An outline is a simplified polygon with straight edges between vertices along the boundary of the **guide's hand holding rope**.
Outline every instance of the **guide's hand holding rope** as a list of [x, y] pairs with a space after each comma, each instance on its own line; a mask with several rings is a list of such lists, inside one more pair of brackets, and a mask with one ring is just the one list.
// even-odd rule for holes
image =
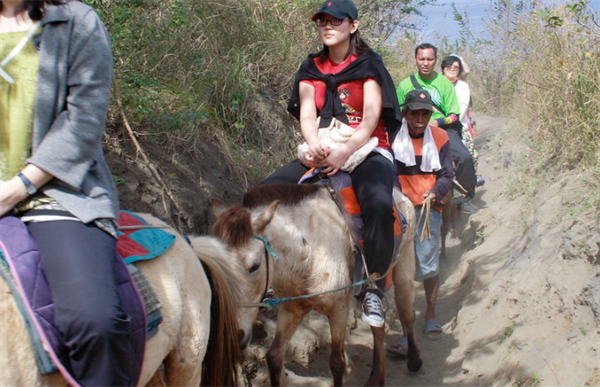
[[427, 192], [425, 198], [423, 202], [422, 207], [419, 218], [417, 222], [417, 228], [421, 224], [421, 220], [424, 216], [424, 220], [419, 242], [423, 242], [426, 236], [428, 239], [430, 236], [430, 218], [429, 216], [430, 212], [431, 204], [435, 199], [435, 194], [432, 192]]

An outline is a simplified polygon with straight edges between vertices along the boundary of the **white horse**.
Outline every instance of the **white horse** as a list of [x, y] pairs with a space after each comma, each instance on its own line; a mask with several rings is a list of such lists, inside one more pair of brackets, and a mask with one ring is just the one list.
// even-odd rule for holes
[[[137, 214], [150, 224], [163, 228], [177, 237], [169, 250], [157, 258], [138, 262], [137, 266], [148, 280], [162, 305], [161, 312], [164, 320], [159, 326], [159, 332], [146, 343], [142, 372], [138, 385], [165, 386], [236, 385], [238, 381], [238, 364], [241, 358], [237, 315], [246, 278], [243, 268], [218, 239], [206, 236], [193, 238], [195, 250], [174, 230], [158, 219], [146, 214]], [[0, 279], [0, 386], [67, 386], [66, 382], [60, 373], [43, 376], [39, 371], [22, 318], [6, 283]]]
[[[255, 252], [252, 260], [256, 277], [251, 279], [257, 288], [267, 288], [271, 282], [277, 298], [295, 297], [345, 288], [351, 284], [355, 256], [351, 237], [343, 216], [327, 189], [319, 184], [274, 184], [260, 186], [248, 192], [244, 198], [244, 206], [234, 206], [222, 211], [213, 228], [214, 234], [230, 244], [232, 239], [239, 250], [247, 246]], [[345, 337], [352, 290], [348, 289], [280, 304], [275, 338], [267, 353], [267, 359], [272, 385], [284, 385], [283, 360], [287, 344], [304, 316], [312, 310], [328, 316], [332, 341], [332, 348], [329, 363], [336, 386], [342, 385], [345, 368]], [[396, 197], [401, 212], [408, 218], [409, 228], [403, 237], [393, 277], [398, 312], [409, 341], [408, 360], [407, 367], [412, 371], [417, 371], [422, 365], [414, 333], [415, 314], [413, 281], [415, 268], [414, 247], [413, 241], [415, 229], [414, 206], [403, 194]], [[384, 328], [372, 328], [374, 337], [373, 368], [367, 385], [383, 385], [385, 372]], [[274, 274], [270, 275], [266, 263], [272, 262], [261, 245], [253, 236], [265, 234], [280, 258], [274, 261]]]

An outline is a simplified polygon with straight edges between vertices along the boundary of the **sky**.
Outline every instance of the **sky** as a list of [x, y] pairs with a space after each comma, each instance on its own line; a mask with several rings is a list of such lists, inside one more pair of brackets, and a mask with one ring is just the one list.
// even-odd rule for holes
[[[463, 15], [467, 13], [471, 31], [476, 37], [480, 36], [484, 38], [487, 30], [488, 29], [484, 22], [495, 16], [491, 10], [492, 0], [437, 0], [438, 5], [426, 7], [422, 11], [427, 20], [421, 32], [422, 36], [422, 41], [433, 40], [437, 38], [436, 32], [442, 35], [446, 35], [452, 41], [460, 37], [459, 28], [458, 24], [454, 19], [452, 3], [454, 3], [459, 13]], [[600, 0], [591, 0], [589, 5], [596, 13], [596, 15], [600, 15]], [[542, 4], [549, 5], [571, 3], [574, 1], [542, 0]]]

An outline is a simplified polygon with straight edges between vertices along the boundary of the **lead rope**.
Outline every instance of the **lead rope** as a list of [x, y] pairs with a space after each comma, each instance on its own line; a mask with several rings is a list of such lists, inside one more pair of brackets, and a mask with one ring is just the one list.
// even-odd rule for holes
[[266, 274], [265, 284], [265, 288], [263, 294], [261, 298], [261, 303], [258, 305], [265, 303], [268, 299], [272, 298], [272, 294], [269, 296], [270, 274], [271, 269], [270, 267], [270, 263], [269, 254], [274, 258], [272, 259], [277, 259], [280, 257], [270, 243], [267, 237], [259, 235], [255, 235], [254, 238], [263, 242], [265, 250]]
[[417, 225], [420, 225], [424, 214], [425, 216], [422, 229], [420, 238], [418, 239], [421, 244], [427, 236], [428, 240], [430, 236], [430, 210], [432, 198], [433, 197], [429, 196], [424, 199], [422, 209], [417, 222]]

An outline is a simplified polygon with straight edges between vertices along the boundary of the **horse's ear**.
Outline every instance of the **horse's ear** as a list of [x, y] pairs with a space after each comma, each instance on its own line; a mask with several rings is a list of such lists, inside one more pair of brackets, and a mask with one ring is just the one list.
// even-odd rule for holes
[[267, 209], [260, 214], [255, 221], [254, 224], [255, 233], [262, 234], [267, 226], [271, 221], [280, 203], [280, 200], [274, 200], [267, 208]]
[[227, 209], [228, 208], [223, 201], [217, 198], [213, 198], [211, 201], [210, 210], [211, 214], [216, 218], [217, 218], [224, 213]]

